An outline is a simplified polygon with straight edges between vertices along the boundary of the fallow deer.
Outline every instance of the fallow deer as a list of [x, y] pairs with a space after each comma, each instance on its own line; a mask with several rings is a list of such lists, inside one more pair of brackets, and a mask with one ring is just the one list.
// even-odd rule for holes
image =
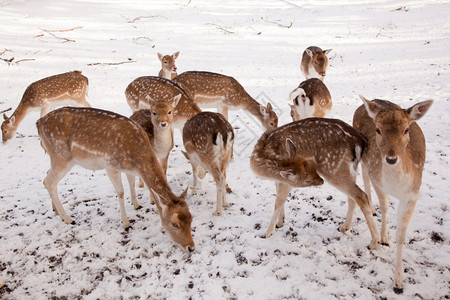
[[316, 78], [311, 78], [300, 83], [299, 87], [295, 89], [290, 93], [289, 98], [292, 102], [291, 109], [291, 116], [294, 121], [311, 117], [317, 117], [322, 118], [332, 109], [332, 100], [330, 92], [324, 83], [320, 80]]
[[[227, 207], [226, 194], [226, 167], [233, 154], [234, 132], [232, 127], [222, 114], [211, 112], [202, 112], [187, 121], [183, 129], [183, 141], [186, 152], [182, 152], [190, 162], [193, 170], [193, 191], [195, 192], [197, 188], [197, 179], [200, 166], [211, 173], [216, 183], [217, 195], [216, 209], [214, 215], [219, 216], [222, 212], [222, 207]], [[201, 179], [205, 175], [204, 173], [200, 175]]]
[[173, 80], [180, 84], [190, 95], [194, 101], [202, 107], [214, 107], [228, 119], [228, 109], [234, 110], [241, 109], [246, 110], [260, 121], [265, 130], [273, 129], [277, 127], [278, 123], [278, 117], [269, 102], [266, 107], [260, 104], [249, 95], [238, 81], [232, 77], [216, 73], [196, 71], [191, 71], [180, 74]]
[[314, 46], [310, 46], [304, 50], [300, 67], [301, 71], [304, 75], [306, 79], [317, 78], [323, 81], [325, 77], [328, 66], [328, 59], [327, 54], [333, 49], [323, 50], [318, 47]]
[[284, 222], [284, 204], [289, 193], [292, 188], [320, 185], [324, 182], [320, 176], [348, 196], [348, 210], [345, 222], [340, 228], [340, 232], [347, 232], [351, 227], [355, 201], [361, 209], [368, 224], [372, 239], [369, 245], [369, 249], [376, 249], [380, 240], [380, 236], [375, 225], [370, 205], [367, 196], [356, 184], [357, 167], [365, 147], [365, 140], [357, 131], [343, 121], [323, 118], [309, 118], [287, 124], [274, 130], [264, 133], [255, 146], [250, 161], [251, 168], [258, 176], [275, 181], [277, 190], [274, 213], [264, 237], [269, 237], [274, 233], [275, 225], [282, 226]]
[[181, 97], [173, 112], [173, 127], [182, 129], [187, 120], [188, 120], [202, 111], [199, 107], [182, 87], [175, 82], [164, 78], [149, 76], [144, 76], [133, 80], [127, 87], [125, 93], [127, 101], [133, 112], [143, 108], [150, 108], [150, 103], [157, 100], [169, 100], [181, 94]]
[[381, 236], [381, 244], [388, 245], [387, 221], [388, 201], [388, 195], [394, 196], [400, 200], [398, 212], [396, 238], [396, 264], [394, 278], [394, 292], [403, 293], [402, 270], [402, 258], [403, 246], [405, 241], [406, 231], [418, 199], [425, 159], [426, 148], [424, 135], [415, 121], [424, 116], [432, 104], [432, 100], [420, 102], [407, 109], [403, 109], [397, 105], [389, 101], [375, 99], [370, 101], [361, 96], [363, 103], [356, 111], [353, 118], [353, 126], [364, 135], [368, 142], [367, 148], [362, 158], [362, 169], [365, 191], [371, 202], [370, 182], [373, 186], [378, 197], [382, 215]]
[[162, 55], [161, 53], [157, 53], [158, 58], [161, 62], [162, 67], [158, 75], [160, 77], [168, 79], [172, 79], [177, 76], [177, 68], [175, 64], [175, 61], [181, 52], [178, 51], [171, 55]]
[[43, 117], [50, 111], [58, 106], [72, 105], [90, 107], [90, 105], [86, 100], [86, 96], [88, 88], [88, 79], [78, 71], [70, 72], [51, 76], [34, 82], [27, 87], [19, 104], [15, 111], [9, 118], [4, 114], [4, 121], [1, 126], [3, 143], [5, 143], [13, 137], [20, 123], [25, 117], [30, 110], [40, 110], [40, 116]]
[[[43, 182], [51, 197], [53, 209], [66, 223], [70, 224], [74, 221], [65, 212], [58, 195], [57, 184], [75, 164], [93, 170], [105, 169], [108, 176], [113, 184], [119, 199], [122, 220], [124, 228], [128, 228], [130, 223], [127, 217], [124, 202], [124, 192], [121, 177], [122, 172], [130, 176], [137, 176], [141, 177], [154, 196], [163, 228], [168, 232], [172, 240], [184, 250], [191, 253], [195, 248], [191, 232], [192, 217], [185, 201], [187, 188], [180, 197], [174, 195], [153, 150], [149, 139], [143, 128], [130, 119], [112, 112], [90, 108], [79, 108], [65, 107], [51, 112], [37, 121], [37, 127], [42, 146], [50, 157], [51, 167]], [[136, 209], [139, 205], [136, 200], [133, 204]]]

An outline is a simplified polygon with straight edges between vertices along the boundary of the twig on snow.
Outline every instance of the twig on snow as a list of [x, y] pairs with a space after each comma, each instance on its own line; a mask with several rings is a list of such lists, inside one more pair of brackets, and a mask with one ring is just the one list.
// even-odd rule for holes
[[58, 39], [63, 40], [65, 41], [63, 42], [75, 42], [75, 40], [67, 39], [69, 38], [59, 37], [54, 34], [50, 32], [46, 32], [49, 34]]
[[1, 53], [0, 51], [0, 55], [2, 55], [6, 53], [6, 52], [10, 52], [13, 51], [5, 48]]
[[13, 109], [11, 108], [7, 108], [9, 109], [6, 109], [2, 111], [0, 111], [0, 114], [2, 114], [11, 110]]
[[376, 36], [376, 38], [381, 37], [379, 36], [384, 37], [391, 38], [393, 37], [381, 34], [382, 29], [380, 29], [380, 30]]
[[107, 63], [95, 62], [97, 63], [90, 63], [86, 65], [90, 66], [101, 65], [101, 66], [112, 65], [119, 65], [124, 64], [137, 62], [131, 59], [126, 60], [128, 61], [117, 62]]
[[293, 22], [291, 21], [289, 25], [284, 25], [280, 23], [273, 21], [265, 20], [266, 22], [278, 25], [280, 27], [287, 28], [291, 28], [293, 26]]
[[48, 33], [53, 32], [65, 32], [72, 31], [74, 30], [83, 28], [83, 26], [79, 26], [77, 27], [72, 28], [68, 29], [54, 30], [40, 29], [43, 31]]
[[140, 16], [133, 19], [131, 19], [122, 15], [121, 16], [127, 20], [128, 20], [128, 23], [133, 23], [137, 21], [139, 21], [143, 19], [159, 18], [157, 17], [159, 17], [167, 19], [167, 17], [161, 15], [145, 16]]
[[235, 32], [228, 30], [217, 24], [213, 23], [206, 23], [206, 25], [213, 25], [218, 29], [224, 31], [226, 33], [231, 34], [235, 34]]

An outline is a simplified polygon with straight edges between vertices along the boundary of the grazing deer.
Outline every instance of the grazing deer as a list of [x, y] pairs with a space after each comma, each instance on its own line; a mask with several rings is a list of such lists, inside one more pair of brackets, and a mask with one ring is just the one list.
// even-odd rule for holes
[[[151, 190], [156, 202], [163, 228], [167, 231], [174, 242], [187, 252], [192, 252], [195, 248], [191, 233], [191, 226], [192, 218], [185, 200], [187, 188], [179, 198], [172, 192], [161, 167], [153, 150], [149, 139], [143, 128], [128, 118], [108, 111], [90, 108], [78, 108], [64, 107], [49, 113], [44, 117], [38, 120], [37, 125], [42, 147], [50, 155], [51, 167], [43, 183], [51, 196], [53, 209], [68, 225], [74, 222], [65, 212], [58, 196], [57, 184], [74, 165], [79, 165], [85, 168], [93, 170], [105, 169], [108, 176], [113, 184], [119, 199], [122, 220], [124, 228], [128, 228], [130, 224], [127, 217], [124, 202], [124, 192], [121, 177], [122, 172], [130, 176], [139, 176]], [[138, 202], [132, 199], [135, 208], [139, 207]]]
[[332, 101], [330, 93], [325, 84], [320, 80], [316, 78], [312, 78], [300, 83], [299, 87], [295, 89], [290, 93], [289, 98], [292, 102], [291, 109], [291, 116], [294, 121], [310, 117], [316, 117], [323, 118], [332, 107]]
[[163, 78], [151, 76], [144, 76], [133, 80], [127, 87], [125, 93], [127, 101], [133, 112], [143, 108], [150, 108], [150, 103], [156, 100], [152, 99], [165, 100], [170, 100], [181, 94], [181, 97], [173, 112], [173, 127], [182, 129], [187, 120], [188, 120], [202, 111], [201, 110], [184, 89], [179, 85], [176, 82]]
[[269, 226], [264, 237], [270, 237], [274, 232], [276, 224], [280, 228], [284, 223], [284, 204], [290, 191], [294, 187], [300, 187], [320, 185], [324, 182], [320, 176], [348, 196], [348, 210], [345, 222], [340, 228], [340, 232], [347, 232], [351, 226], [355, 202], [361, 209], [367, 222], [372, 238], [369, 248], [376, 249], [380, 240], [380, 236], [375, 225], [369, 201], [366, 195], [356, 184], [357, 167], [365, 147], [365, 140], [356, 130], [342, 121], [334, 119], [316, 118], [308, 118], [288, 124], [263, 134], [256, 144], [250, 160], [250, 166], [255, 173], [264, 178], [276, 181], [277, 193], [274, 212]]
[[31, 84], [26, 88], [21, 101], [15, 111], [9, 118], [4, 114], [4, 121], [1, 126], [3, 143], [5, 143], [13, 137], [20, 123], [30, 110], [41, 110], [40, 116], [42, 117], [57, 106], [72, 105], [90, 107], [89, 103], [85, 100], [88, 88], [88, 79], [82, 75], [80, 71], [73, 71], [66, 73], [60, 74], [41, 79]]
[[180, 74], [173, 80], [178, 83], [191, 95], [192, 99], [201, 106], [208, 107], [214, 107], [228, 119], [228, 109], [236, 110], [243, 109], [247, 111], [258, 119], [266, 130], [277, 128], [278, 122], [278, 118], [270, 103], [265, 107], [251, 97], [237, 80], [232, 77], [210, 72], [191, 71]]
[[176, 60], [180, 53], [179, 51], [171, 55], [162, 55], [161, 53], [157, 53], [157, 55], [162, 64], [162, 68], [159, 72], [158, 76], [164, 78], [168, 79], [172, 79], [177, 76], [177, 68], [175, 64], [175, 60]]
[[317, 78], [323, 81], [328, 67], [328, 59], [327, 54], [333, 49], [323, 50], [319, 47], [313, 46], [309, 46], [311, 47], [306, 48], [303, 53], [300, 68], [306, 79]]
[[233, 154], [234, 132], [232, 127], [222, 114], [211, 112], [202, 112], [187, 121], [183, 129], [183, 141], [186, 152], [182, 152], [190, 162], [193, 170], [193, 191], [195, 192], [197, 188], [197, 176], [203, 178], [205, 174], [198, 174], [200, 166], [211, 173], [216, 183], [217, 195], [216, 209], [214, 215], [219, 216], [222, 212], [222, 207], [227, 207], [226, 195], [226, 168]]
[[394, 279], [394, 289], [396, 293], [403, 293], [402, 272], [402, 253], [405, 240], [406, 230], [415, 207], [418, 198], [425, 158], [425, 138], [420, 128], [415, 121], [424, 116], [432, 104], [432, 100], [420, 102], [407, 109], [403, 109], [391, 102], [377, 99], [370, 101], [361, 96], [364, 104], [356, 110], [353, 119], [353, 126], [364, 135], [368, 142], [367, 148], [362, 158], [362, 169], [365, 191], [371, 201], [370, 183], [372, 183], [379, 200], [380, 208], [382, 214], [381, 237], [381, 243], [387, 245], [388, 241], [387, 225], [388, 195], [392, 195], [400, 200], [397, 222], [396, 240], [397, 246], [396, 263]]

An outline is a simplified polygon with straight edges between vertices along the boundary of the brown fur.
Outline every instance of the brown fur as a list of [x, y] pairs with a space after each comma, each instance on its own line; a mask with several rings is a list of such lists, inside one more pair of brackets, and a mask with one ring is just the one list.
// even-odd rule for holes
[[306, 48], [302, 55], [302, 59], [300, 68], [306, 79], [317, 78], [323, 81], [328, 67], [328, 59], [327, 54], [333, 49], [323, 50], [319, 47], [313, 46], [309, 46], [311, 47]]
[[178, 57], [180, 53], [179, 51], [171, 55], [162, 55], [161, 53], [157, 53], [158, 58], [161, 62], [161, 69], [159, 72], [158, 76], [164, 78], [168, 79], [172, 79], [176, 77], [177, 75], [177, 68], [175, 62], [175, 61]]

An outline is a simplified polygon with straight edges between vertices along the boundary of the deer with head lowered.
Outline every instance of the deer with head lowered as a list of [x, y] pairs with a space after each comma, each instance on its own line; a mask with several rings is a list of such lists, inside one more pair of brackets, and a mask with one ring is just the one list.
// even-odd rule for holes
[[167, 79], [153, 76], [143, 76], [132, 81], [127, 87], [125, 93], [128, 104], [134, 113], [140, 109], [146, 109], [150, 108], [151, 103], [157, 100], [170, 100], [181, 94], [181, 96], [173, 112], [173, 127], [182, 129], [187, 120], [188, 120], [202, 111], [201, 110], [184, 89], [177, 83]]
[[159, 72], [158, 76], [164, 78], [168, 79], [172, 79], [177, 76], [177, 68], [175, 64], [175, 61], [181, 52], [178, 51], [171, 55], [162, 55], [162, 54], [158, 52], [157, 55], [159, 59], [161, 62], [161, 69]]
[[314, 46], [310, 46], [304, 50], [302, 57], [300, 68], [306, 79], [317, 78], [323, 81], [325, 77], [328, 66], [328, 59], [327, 55], [332, 49], [323, 50], [319, 47]]
[[[93, 170], [105, 169], [108, 176], [114, 187], [119, 199], [122, 221], [124, 228], [128, 228], [130, 223], [127, 217], [124, 202], [124, 192], [120, 173], [125, 173], [129, 176], [140, 176], [151, 191], [155, 199], [163, 228], [168, 232], [172, 240], [184, 250], [191, 253], [195, 248], [191, 232], [192, 217], [185, 201], [187, 188], [180, 197], [173, 194], [162, 169], [153, 150], [149, 139], [143, 128], [130, 119], [112, 112], [90, 108], [77, 108], [65, 107], [51, 112], [37, 122], [38, 133], [41, 139], [41, 145], [50, 157], [51, 167], [43, 182], [51, 197], [53, 209], [68, 224], [74, 222], [63, 209], [58, 195], [57, 184], [75, 164]], [[135, 208], [139, 207], [138, 202], [132, 199]]]
[[216, 201], [216, 209], [214, 215], [219, 216], [222, 212], [222, 208], [228, 206], [226, 199], [226, 169], [229, 161], [232, 157], [233, 153], [234, 137], [234, 132], [230, 123], [226, 120], [222, 114], [211, 112], [202, 112], [187, 121], [183, 129], [183, 141], [186, 152], [182, 152], [190, 162], [193, 170], [193, 191], [196, 192], [197, 186], [197, 177], [203, 178], [205, 174], [204, 170], [210, 171], [216, 183], [217, 194]]
[[78, 106], [90, 107], [90, 105], [86, 100], [86, 96], [88, 88], [88, 79], [78, 71], [70, 72], [51, 76], [34, 82], [27, 87], [17, 108], [9, 118], [4, 114], [4, 121], [1, 126], [3, 143], [5, 143], [13, 137], [19, 125], [26, 115], [31, 110], [40, 110], [40, 116], [42, 117], [57, 106], [73, 105]]
[[316, 78], [311, 78], [300, 83], [299, 87], [295, 89], [290, 93], [289, 98], [292, 104], [289, 104], [291, 109], [291, 116], [294, 121], [311, 117], [324, 117], [332, 107], [332, 101], [330, 92], [324, 83], [320, 80]]
[[228, 120], [228, 110], [231, 109], [233, 110], [242, 109], [246, 110], [260, 121], [265, 130], [273, 129], [277, 127], [278, 123], [278, 118], [270, 103], [264, 106], [259, 103], [251, 97], [237, 80], [232, 77], [216, 73], [196, 71], [189, 71], [181, 74], [174, 78], [174, 81], [180, 84], [188, 93], [197, 104], [202, 107], [210, 107], [217, 108], [219, 113], [222, 113]]
[[250, 165], [255, 174], [263, 178], [275, 181], [277, 192], [274, 213], [264, 237], [270, 237], [274, 232], [276, 224], [280, 228], [284, 223], [284, 204], [289, 193], [293, 187], [302, 187], [322, 185], [324, 179], [348, 196], [348, 210], [345, 222], [340, 228], [340, 232], [347, 232], [351, 227], [354, 208], [357, 203], [360, 208], [368, 224], [372, 239], [369, 245], [369, 249], [376, 249], [380, 240], [380, 236], [375, 225], [369, 201], [366, 195], [356, 184], [357, 167], [365, 147], [365, 140], [357, 131], [344, 122], [336, 119], [314, 118], [309, 118], [287, 124], [272, 131], [265, 132], [256, 144], [250, 159]]
[[364, 135], [368, 142], [367, 148], [362, 158], [362, 169], [365, 191], [371, 203], [371, 197], [370, 184], [372, 184], [378, 197], [382, 215], [381, 234], [381, 244], [388, 245], [387, 225], [388, 195], [392, 195], [400, 200], [398, 212], [396, 236], [396, 264], [394, 278], [394, 292], [403, 293], [402, 270], [402, 254], [406, 231], [418, 199], [425, 159], [425, 138], [420, 128], [415, 121], [424, 116], [432, 104], [432, 100], [420, 102], [407, 109], [403, 109], [397, 105], [389, 101], [377, 99], [370, 101], [361, 96], [363, 103], [356, 111], [353, 118], [353, 126]]

